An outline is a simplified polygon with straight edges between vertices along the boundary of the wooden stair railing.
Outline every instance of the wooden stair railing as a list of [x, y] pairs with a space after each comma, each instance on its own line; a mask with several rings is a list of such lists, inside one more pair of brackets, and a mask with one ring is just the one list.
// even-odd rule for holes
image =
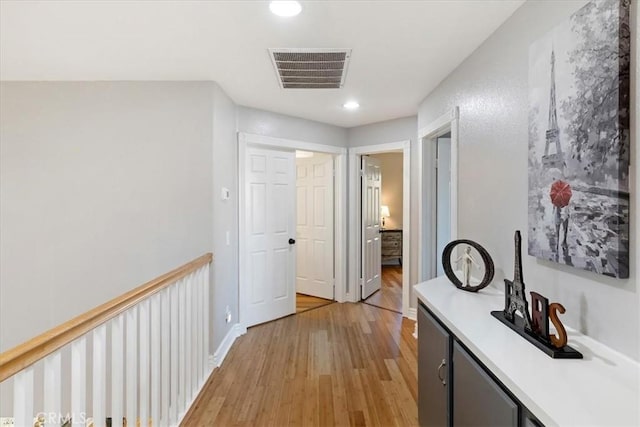
[[[28, 341], [0, 354], [0, 386], [13, 381], [13, 417], [15, 426], [33, 426], [36, 419], [44, 419], [45, 425], [59, 425], [70, 416], [74, 425], [104, 426], [108, 417], [112, 426], [123, 426], [118, 420], [135, 420], [141, 425], [178, 425], [211, 372], [209, 364], [209, 268], [214, 256], [208, 253], [60, 325]], [[92, 352], [92, 376], [87, 375], [87, 348]], [[70, 372], [63, 372], [63, 359], [70, 359]], [[41, 381], [36, 385], [34, 373], [38, 369], [42, 369]], [[63, 389], [63, 377], [68, 379], [72, 387]], [[87, 388], [91, 388], [91, 403], [87, 398]], [[34, 408], [34, 401], [42, 402], [42, 407]], [[68, 399], [62, 399], [63, 391], [69, 394]], [[63, 408], [62, 402], [71, 402]]]

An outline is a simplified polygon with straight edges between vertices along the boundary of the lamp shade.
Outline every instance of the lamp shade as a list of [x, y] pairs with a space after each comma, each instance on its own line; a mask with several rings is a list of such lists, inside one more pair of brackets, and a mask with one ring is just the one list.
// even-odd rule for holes
[[380, 213], [381, 217], [390, 217], [390, 213], [389, 208], [387, 205], [381, 205]]

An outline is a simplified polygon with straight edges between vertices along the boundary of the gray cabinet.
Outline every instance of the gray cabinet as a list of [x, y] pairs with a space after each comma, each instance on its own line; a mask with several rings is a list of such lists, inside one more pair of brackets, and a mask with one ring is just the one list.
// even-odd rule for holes
[[458, 340], [421, 302], [418, 307], [418, 408], [419, 422], [421, 426], [436, 427], [447, 426], [452, 427], [537, 427], [541, 426], [522, 404], [512, 397], [505, 387], [491, 375], [488, 371]]
[[448, 332], [420, 305], [418, 309], [418, 358], [419, 362], [418, 377], [418, 385], [419, 403], [418, 407], [419, 417], [419, 422], [421, 426], [445, 427], [449, 425], [449, 367], [451, 338]]
[[453, 349], [453, 419], [453, 425], [457, 427], [479, 427], [483, 426], [492, 427], [509, 427], [518, 425], [518, 406], [485, 371], [459, 343], [455, 341]]

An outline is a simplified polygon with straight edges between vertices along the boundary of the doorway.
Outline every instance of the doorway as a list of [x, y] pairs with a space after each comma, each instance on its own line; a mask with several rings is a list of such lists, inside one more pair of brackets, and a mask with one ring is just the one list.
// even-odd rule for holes
[[[374, 164], [379, 171], [379, 179], [373, 182], [380, 187], [375, 187], [376, 193], [380, 195], [367, 200], [369, 192], [363, 191], [362, 195], [363, 205], [363, 211], [370, 210], [376, 211], [376, 221], [380, 226], [375, 232], [379, 240], [380, 250], [376, 254], [375, 269], [379, 279], [375, 290], [367, 289], [367, 275], [365, 270], [365, 283], [362, 297], [364, 303], [396, 312], [402, 314], [402, 287], [403, 269], [402, 262], [403, 258], [402, 247], [403, 213], [403, 157], [401, 149], [397, 151], [367, 155], [362, 158], [364, 174], [363, 180], [367, 179], [367, 164]], [[365, 241], [369, 242], [366, 231], [369, 227], [365, 227]], [[365, 258], [369, 251], [363, 248]], [[362, 186], [364, 190], [371, 184]], [[368, 216], [364, 214], [363, 221]]]
[[[308, 285], [316, 285], [316, 290], [320, 289], [325, 300], [343, 302], [346, 273], [346, 149], [320, 144], [243, 133], [239, 133], [238, 169], [239, 173], [239, 324], [245, 328], [296, 313], [297, 306], [298, 253], [316, 255], [312, 248], [323, 248], [324, 257], [315, 263], [324, 263], [319, 269], [307, 259], [302, 269]], [[303, 168], [313, 176], [326, 179], [324, 187], [319, 189], [318, 180], [308, 182], [302, 191], [297, 182], [298, 167], [296, 157], [296, 150], [318, 153], [316, 165], [313, 161]], [[308, 227], [298, 235], [299, 221], [297, 214], [299, 208], [298, 191], [302, 198], [318, 200], [317, 208], [311, 207], [312, 227]], [[306, 246], [305, 250], [298, 251], [298, 245]]]
[[[350, 290], [350, 300], [354, 302], [361, 301], [400, 313], [407, 317], [411, 317], [409, 300], [410, 288], [409, 283], [410, 261], [409, 244], [410, 232], [410, 197], [409, 184], [410, 140], [391, 143], [349, 148], [350, 192], [355, 197], [350, 197], [350, 223], [355, 225], [350, 231], [350, 278], [349, 283], [353, 285]], [[384, 192], [385, 182], [389, 185], [389, 192]]]
[[418, 193], [421, 198], [418, 203], [419, 209], [419, 216], [418, 275], [419, 281], [427, 280], [443, 274], [441, 255], [446, 244], [453, 240], [457, 239], [457, 179], [458, 157], [458, 133], [459, 111], [456, 107], [419, 131], [418, 157], [419, 161], [419, 184]]
[[435, 201], [436, 240], [435, 244], [436, 248], [436, 276], [440, 276], [444, 275], [443, 265], [440, 259], [445, 247], [451, 240], [451, 136], [451, 131], [447, 130], [444, 134], [437, 137], [433, 142], [435, 150], [435, 161], [432, 173], [435, 177], [435, 190], [436, 194]]

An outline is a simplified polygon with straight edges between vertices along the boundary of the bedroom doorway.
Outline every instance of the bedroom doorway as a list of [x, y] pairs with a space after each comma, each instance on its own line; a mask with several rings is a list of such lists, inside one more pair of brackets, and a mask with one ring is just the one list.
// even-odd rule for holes
[[[403, 209], [403, 157], [402, 150], [372, 154], [362, 157], [364, 174], [363, 179], [368, 184], [363, 184], [362, 208], [363, 212], [374, 211], [375, 221], [379, 226], [374, 232], [380, 246], [375, 248], [375, 260], [370, 263], [377, 275], [376, 287], [367, 286], [368, 273], [365, 268], [364, 284], [362, 299], [364, 303], [397, 312], [402, 314], [403, 255], [402, 251]], [[376, 181], [372, 191], [371, 179], [367, 170], [372, 171], [372, 164]], [[367, 231], [368, 227], [363, 227], [365, 240], [370, 245]], [[363, 245], [363, 253], [365, 258], [373, 251], [369, 251]], [[363, 216], [363, 224], [366, 224], [368, 214]], [[372, 200], [368, 200], [368, 194], [375, 194]]]
[[362, 301], [368, 304], [400, 313], [407, 317], [412, 317], [409, 308], [409, 282], [410, 260], [409, 252], [410, 220], [409, 164], [410, 158], [410, 141], [402, 141], [393, 143], [350, 148], [350, 187], [355, 197], [350, 198], [350, 222], [357, 225], [350, 231], [350, 259], [351, 271], [349, 283], [357, 285], [350, 290], [352, 302]]

